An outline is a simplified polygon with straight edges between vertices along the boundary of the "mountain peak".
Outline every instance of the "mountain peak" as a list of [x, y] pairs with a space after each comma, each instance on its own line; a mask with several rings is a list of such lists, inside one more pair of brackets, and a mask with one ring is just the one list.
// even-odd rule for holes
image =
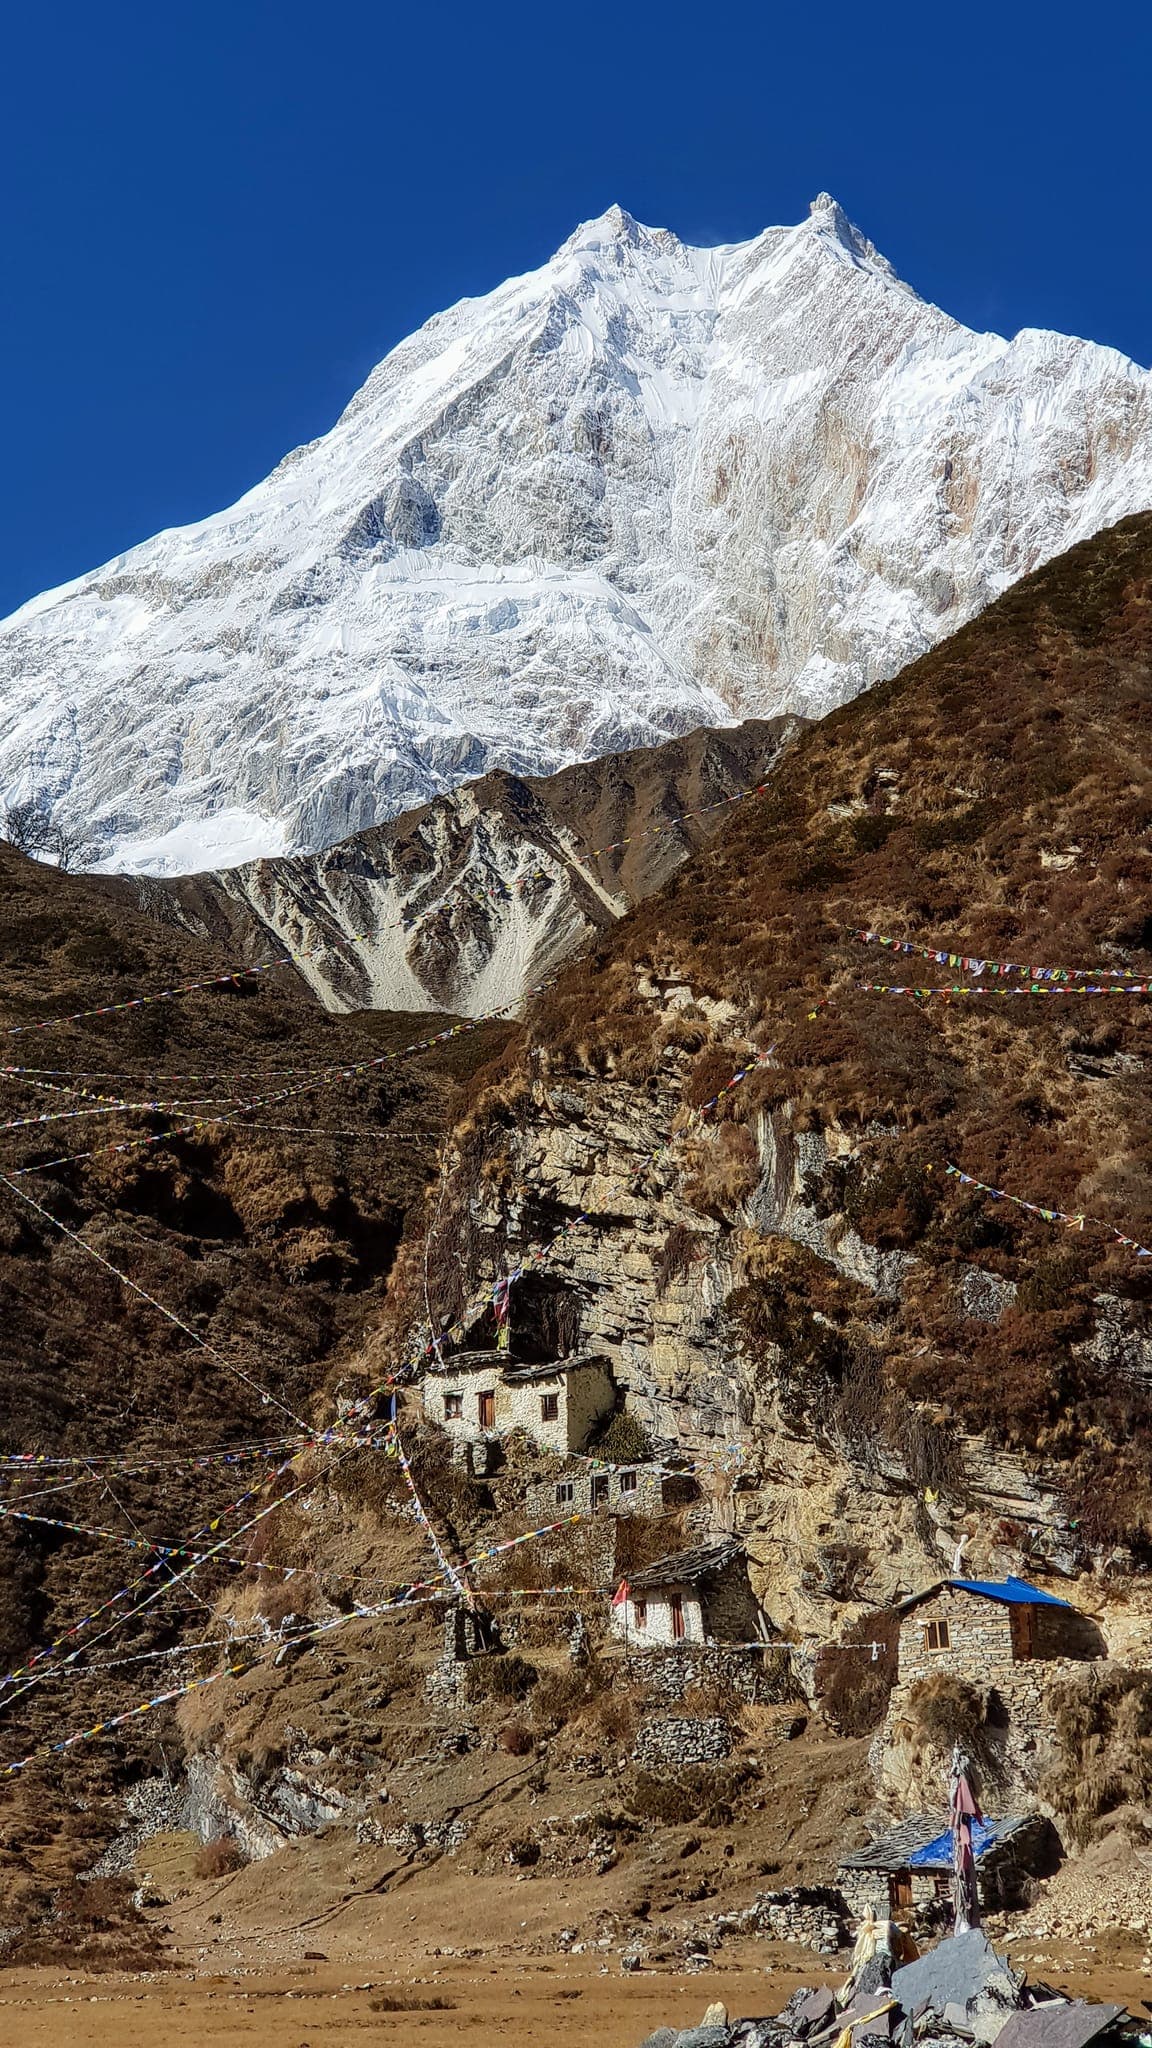
[[656, 234], [665, 236], [667, 231], [649, 229], [640, 223], [625, 209], [615, 202], [598, 217], [580, 224], [562, 246], [564, 252], [582, 250], [603, 250], [624, 245], [635, 247]]
[[[903, 285], [830, 195], [820, 193], [805, 220], [739, 244], [690, 245], [612, 205], [532, 274], [450, 308], [386, 357], [336, 424], [226, 513], [154, 539], [0, 625], [0, 800], [33, 800], [100, 845], [106, 865], [162, 874], [331, 843], [495, 768], [533, 776], [751, 713], [819, 715], [918, 655], [1049, 555], [1152, 500], [1152, 376], [1085, 342], [1011, 344], [958, 326]], [[1044, 431], [1019, 431], [1038, 406]]]
[[891, 265], [875, 246], [851, 220], [837, 200], [831, 194], [822, 191], [810, 202], [807, 226], [826, 237], [835, 240], [856, 262], [880, 271], [888, 278], [896, 280], [896, 274]]

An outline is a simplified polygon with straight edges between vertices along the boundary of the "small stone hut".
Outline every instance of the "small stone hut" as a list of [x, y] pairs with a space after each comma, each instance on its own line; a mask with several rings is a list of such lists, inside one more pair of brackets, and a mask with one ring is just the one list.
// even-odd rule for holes
[[[881, 1917], [906, 1918], [934, 1907], [951, 1910], [953, 1834], [936, 1819], [920, 1816], [902, 1822], [871, 1843], [841, 1858], [837, 1880], [855, 1918], [860, 1918], [870, 1906]], [[1032, 1877], [1050, 1875], [1059, 1862], [1059, 1844], [1051, 1823], [1038, 1815], [1027, 1815], [973, 1823], [973, 1850], [980, 1901], [989, 1910], [1011, 1909], [1028, 1904]]]
[[1019, 1579], [1010, 1576], [1002, 1581], [946, 1579], [899, 1603], [894, 1611], [899, 1618], [898, 1681], [902, 1687], [943, 1669], [976, 1683], [994, 1684], [1020, 1663], [1032, 1659], [1087, 1659], [1104, 1654], [1104, 1643], [1092, 1621], [1070, 1604]]
[[599, 1465], [591, 1461], [556, 1473], [555, 1477], [533, 1483], [526, 1491], [526, 1504], [529, 1515], [540, 1522], [565, 1513], [603, 1511], [617, 1518], [639, 1514], [657, 1516], [669, 1507], [685, 1505], [698, 1497], [699, 1487], [691, 1476], [667, 1471], [658, 1465]]
[[513, 1360], [506, 1351], [467, 1351], [431, 1364], [422, 1383], [424, 1414], [460, 1443], [476, 1444], [505, 1437], [520, 1428], [540, 1447], [565, 1457], [584, 1448], [592, 1431], [615, 1408], [616, 1388], [608, 1360], [590, 1353], [536, 1364]]
[[744, 1546], [737, 1539], [728, 1539], [663, 1558], [628, 1577], [625, 1592], [611, 1610], [613, 1632], [636, 1650], [663, 1649], [681, 1642], [756, 1643], [769, 1640], [769, 1627], [749, 1584]]

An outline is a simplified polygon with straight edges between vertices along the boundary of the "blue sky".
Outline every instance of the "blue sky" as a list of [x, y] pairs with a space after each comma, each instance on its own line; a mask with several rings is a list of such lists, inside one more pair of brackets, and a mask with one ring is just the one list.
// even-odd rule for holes
[[536, 6], [497, 0], [489, 7], [205, 0], [172, 9], [125, 0], [101, 10], [63, 1], [7, 14], [0, 119], [4, 212], [0, 362], [4, 472], [0, 543], [0, 616], [37, 590], [84, 571], [160, 528], [217, 510], [266, 473], [289, 448], [326, 430], [376, 359], [434, 310], [543, 261], [576, 224], [615, 202], [691, 241], [735, 240], [801, 216], [815, 191], [829, 189], [919, 292], [976, 327], [1054, 326], [1101, 340], [1152, 363], [1148, 118], [1152, 32], [1146, 5], [1087, 10], [1010, 0], [957, 7], [745, 4]]

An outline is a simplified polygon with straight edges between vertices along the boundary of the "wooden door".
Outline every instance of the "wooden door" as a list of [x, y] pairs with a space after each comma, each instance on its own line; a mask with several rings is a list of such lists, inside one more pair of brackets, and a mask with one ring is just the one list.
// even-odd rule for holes
[[492, 1429], [495, 1425], [495, 1391], [483, 1391], [478, 1394], [478, 1414], [479, 1426], [483, 1429]]
[[889, 1888], [890, 1910], [893, 1915], [899, 1911], [909, 1909], [913, 1902], [912, 1880], [910, 1870], [904, 1869], [889, 1874]]
[[684, 1639], [685, 1628], [682, 1596], [678, 1593], [673, 1593], [670, 1599], [670, 1610], [672, 1637], [675, 1642]]

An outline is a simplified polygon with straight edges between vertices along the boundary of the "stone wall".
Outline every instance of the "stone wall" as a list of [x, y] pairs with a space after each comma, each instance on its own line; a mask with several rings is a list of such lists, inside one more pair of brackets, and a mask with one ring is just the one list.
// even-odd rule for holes
[[732, 1729], [721, 1716], [663, 1718], [646, 1722], [639, 1731], [633, 1752], [633, 1761], [650, 1770], [670, 1766], [676, 1768], [720, 1762], [728, 1758], [732, 1748]]
[[[561, 1457], [584, 1448], [596, 1423], [612, 1412], [617, 1394], [609, 1367], [593, 1361], [569, 1370], [559, 1363], [555, 1373], [507, 1383], [502, 1362], [495, 1360], [482, 1367], [463, 1367], [453, 1373], [449, 1356], [447, 1372], [427, 1372], [422, 1383], [423, 1413], [458, 1443], [508, 1435], [521, 1428], [538, 1446]], [[479, 1405], [482, 1393], [494, 1396], [494, 1418], [491, 1428], [480, 1426]], [[464, 1413], [457, 1419], [447, 1415], [446, 1402], [450, 1395], [460, 1395]], [[545, 1421], [542, 1404], [549, 1395], [557, 1401], [557, 1417]]]
[[[1012, 1670], [1015, 1658], [1010, 1610], [1004, 1603], [943, 1587], [938, 1594], [913, 1610], [900, 1626], [898, 1674], [901, 1684], [910, 1684], [934, 1672], [944, 1671], [981, 1686], [996, 1682]], [[925, 1644], [929, 1624], [947, 1623], [949, 1648], [931, 1651]]]
[[714, 1644], [683, 1643], [675, 1648], [656, 1650], [632, 1658], [632, 1672], [652, 1695], [671, 1704], [679, 1702], [690, 1687], [706, 1685], [728, 1686], [749, 1704], [782, 1704], [801, 1699], [788, 1647], [772, 1645], [763, 1650], [741, 1650]]
[[750, 1586], [745, 1562], [742, 1556], [702, 1587], [702, 1602], [705, 1633], [709, 1637], [734, 1643], [758, 1641], [765, 1632], [764, 1617]]
[[[622, 1605], [611, 1610], [612, 1632], [639, 1652], [673, 1646], [677, 1641], [702, 1644], [706, 1640], [698, 1588], [687, 1585], [677, 1587], [673, 1585], [650, 1593], [629, 1596]], [[674, 1627], [672, 1599], [678, 1592], [681, 1604], [682, 1632], [678, 1637]], [[642, 1624], [637, 1615], [637, 1602], [642, 1606], [644, 1618]]]
[[850, 1946], [849, 1905], [843, 1891], [832, 1887], [802, 1886], [776, 1892], [760, 1894], [751, 1906], [737, 1913], [716, 1916], [713, 1925], [722, 1934], [756, 1933], [773, 1940], [797, 1942], [819, 1953], [831, 1954]]
[[[1054, 1733], [1048, 1701], [1052, 1685], [1083, 1670], [1082, 1658], [1031, 1659], [997, 1669], [992, 1680], [983, 1685], [994, 1711], [993, 1722], [984, 1730], [997, 1758], [994, 1811], [1007, 1811], [1035, 1794], [1049, 1756]], [[932, 1751], [920, 1758], [914, 1714], [909, 1713], [909, 1698], [922, 1673], [909, 1678], [901, 1677], [893, 1690], [882, 1729], [874, 1740], [871, 1759], [879, 1785], [913, 1810], [940, 1799], [947, 1772], [947, 1758]]]
[[635, 1514], [658, 1515], [664, 1506], [664, 1479], [659, 1469], [640, 1466], [595, 1473], [588, 1465], [558, 1473], [554, 1479], [538, 1482], [527, 1489], [526, 1502], [529, 1521], [542, 1524], [567, 1512], [589, 1513], [593, 1506], [593, 1482], [598, 1479], [605, 1483], [606, 1497], [598, 1488], [595, 1503], [615, 1517]]

